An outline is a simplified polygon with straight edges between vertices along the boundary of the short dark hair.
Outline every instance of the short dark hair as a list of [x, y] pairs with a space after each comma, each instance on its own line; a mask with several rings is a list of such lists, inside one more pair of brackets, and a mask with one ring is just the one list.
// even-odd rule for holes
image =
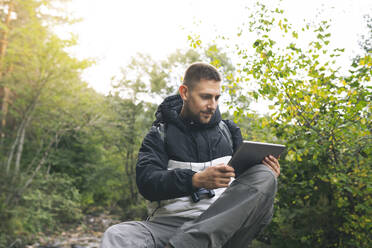
[[187, 68], [184, 76], [183, 83], [185, 85], [191, 89], [198, 83], [203, 79], [206, 80], [213, 80], [218, 82], [222, 82], [221, 76], [217, 69], [213, 66], [207, 63], [201, 62], [197, 62], [192, 64]]

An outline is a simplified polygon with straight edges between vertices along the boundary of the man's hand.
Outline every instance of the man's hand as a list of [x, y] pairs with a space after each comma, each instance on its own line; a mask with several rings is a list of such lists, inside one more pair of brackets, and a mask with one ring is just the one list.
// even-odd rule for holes
[[228, 186], [230, 181], [231, 177], [235, 177], [234, 169], [230, 166], [228, 166], [224, 164], [220, 164], [215, 166], [211, 166], [202, 171], [195, 173], [192, 178], [192, 182], [193, 186], [197, 188], [214, 189], [226, 187]]
[[277, 178], [280, 174], [280, 165], [278, 161], [274, 156], [270, 155], [266, 157], [265, 157], [262, 163], [267, 166], [274, 171], [274, 172]]

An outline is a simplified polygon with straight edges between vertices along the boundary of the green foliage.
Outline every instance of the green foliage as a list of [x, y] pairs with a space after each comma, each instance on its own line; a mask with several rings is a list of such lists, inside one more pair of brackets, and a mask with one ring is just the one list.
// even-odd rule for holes
[[[61, 18], [58, 11], [51, 11], [51, 6], [58, 1], [7, 1], [1, 3], [2, 26], [8, 27], [7, 32], [0, 32], [1, 38], [7, 41], [7, 50], [2, 52], [0, 62], [0, 86], [2, 111], [6, 110], [3, 105], [9, 104], [6, 112], [1, 112], [0, 163], [0, 223], [1, 242], [8, 246], [17, 239], [23, 244], [38, 232], [46, 232], [57, 231], [61, 223], [79, 222], [81, 216], [81, 196], [76, 186], [80, 186], [78, 179], [74, 179], [63, 173], [55, 173], [62, 170], [57, 170], [54, 164], [64, 167], [71, 166], [71, 161], [52, 161], [57, 157], [60, 146], [60, 141], [64, 141], [83, 130], [96, 124], [99, 114], [102, 109], [98, 107], [103, 98], [89, 88], [80, 78], [81, 71], [90, 65], [89, 61], [81, 61], [70, 56], [65, 50], [76, 43], [74, 39], [66, 40], [60, 39], [49, 30], [49, 25], [68, 22], [66, 18]], [[12, 17], [9, 22], [5, 21], [8, 10], [12, 12]], [[10, 93], [7, 100], [4, 94], [7, 88]], [[42, 11], [53, 14], [47, 14]]]
[[57, 174], [45, 176], [41, 174], [35, 178], [35, 183], [25, 191], [18, 201], [15, 207], [11, 208], [1, 205], [0, 210], [0, 214], [2, 222], [0, 227], [2, 231], [0, 236], [0, 240], [4, 240], [8, 242], [13, 242], [12, 237], [22, 237], [23, 241], [34, 239], [34, 234], [42, 232], [46, 234], [55, 232], [61, 229], [61, 224], [66, 223], [77, 223], [82, 217], [82, 213], [80, 207], [80, 194], [74, 186], [72, 179], [62, 174]]
[[280, 143], [282, 141], [279, 141], [275, 134], [276, 128], [270, 125], [271, 118], [267, 115], [261, 116], [257, 114], [253, 113], [249, 113], [239, 114], [238, 118], [237, 115], [232, 115], [228, 113], [222, 113], [222, 119], [234, 120], [241, 130], [242, 136], [244, 140], [248, 140], [262, 142], [276, 142]]
[[77, 189], [73, 185], [73, 181], [68, 177], [62, 174], [54, 174], [43, 178], [37, 178], [31, 188], [26, 191], [20, 201], [20, 205], [19, 209], [14, 209], [15, 215], [14, 219], [21, 219], [22, 227], [25, 232], [35, 233], [36, 232], [53, 232], [58, 229], [58, 225], [61, 223], [72, 223], [81, 219], [82, 215], [80, 207], [80, 195]]
[[[372, 145], [371, 101], [372, 89], [370, 85], [372, 60], [369, 51], [350, 66], [346, 72], [337, 66], [337, 58], [342, 55], [343, 49], [329, 49], [329, 23], [325, 21], [314, 27], [308, 26], [301, 31], [294, 30], [280, 10], [268, 10], [263, 4], [257, 4], [257, 13], [253, 15], [249, 25], [250, 34], [255, 33], [256, 39], [249, 48], [244, 47], [237, 49], [243, 65], [241, 76], [244, 82], [253, 81], [259, 85], [258, 90], [249, 92], [254, 97], [260, 97], [271, 100], [273, 104], [271, 108], [274, 112], [269, 123], [278, 138], [286, 143], [288, 148], [285, 159], [281, 161], [282, 173], [276, 207], [276, 213], [269, 233], [272, 244], [277, 247], [367, 247], [371, 228], [371, 187], [372, 177], [370, 168]], [[298, 41], [304, 32], [314, 32], [315, 38], [305, 46]], [[278, 40], [276, 33], [281, 32], [283, 39]]]

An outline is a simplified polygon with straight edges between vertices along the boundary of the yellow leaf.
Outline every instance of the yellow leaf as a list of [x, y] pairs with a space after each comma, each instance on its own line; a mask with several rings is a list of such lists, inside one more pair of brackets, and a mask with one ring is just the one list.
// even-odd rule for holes
[[297, 156], [297, 161], [302, 161], [302, 160], [301, 156], [297, 154], [296, 158]]
[[264, 119], [262, 122], [262, 127], [264, 128], [266, 125], [267, 127], [268, 121]]

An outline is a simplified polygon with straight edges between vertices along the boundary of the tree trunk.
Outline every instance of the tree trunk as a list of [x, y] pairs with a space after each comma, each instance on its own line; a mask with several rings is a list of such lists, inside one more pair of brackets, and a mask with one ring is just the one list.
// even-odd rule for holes
[[23, 152], [24, 142], [25, 137], [26, 129], [31, 119], [32, 115], [30, 114], [27, 118], [23, 129], [21, 133], [20, 139], [19, 141], [18, 148], [16, 156], [15, 171], [14, 175], [15, 175], [16, 177], [20, 170], [20, 165], [22, 153]]
[[38, 99], [41, 93], [41, 91], [39, 91], [37, 95], [27, 110], [23, 119], [18, 129], [17, 134], [15, 140], [12, 145], [8, 158], [6, 167], [6, 171], [7, 175], [10, 171], [12, 162], [15, 150], [18, 146], [16, 157], [16, 166], [14, 176], [18, 175], [20, 165], [20, 161], [22, 153], [24, 141], [25, 131], [28, 124], [31, 119]]
[[[51, 139], [43, 154], [42, 158], [40, 159], [38, 164], [32, 173], [26, 180], [23, 186], [22, 186], [15, 188], [13, 192], [6, 197], [5, 205], [8, 206], [12, 203], [14, 203], [14, 199], [21, 197], [24, 192], [29, 186], [38, 172], [45, 163], [47, 160], [50, 151], [53, 145], [54, 144], [58, 144], [60, 140], [60, 139], [66, 131], [57, 131], [54, 138]], [[23, 182], [19, 183], [22, 184]]]
[[[11, 14], [13, 10], [13, 1], [9, 1], [8, 6], [8, 12], [4, 24], [6, 28], [1, 31], [0, 50], [0, 81], [5, 76], [4, 65], [4, 60], [8, 43], [8, 39], [10, 27], [10, 24]], [[0, 138], [2, 141], [5, 136], [5, 133], [6, 119], [8, 111], [10, 98], [11, 93], [9, 88], [5, 85], [3, 88], [3, 96], [1, 112], [1, 117]]]

